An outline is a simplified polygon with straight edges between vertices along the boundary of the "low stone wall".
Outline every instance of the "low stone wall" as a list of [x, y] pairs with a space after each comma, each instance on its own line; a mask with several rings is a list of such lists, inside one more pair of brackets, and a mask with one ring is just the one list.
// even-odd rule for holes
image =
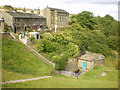
[[80, 71], [77, 73], [69, 71], [59, 70], [54, 70], [53, 69], [52, 74], [59, 74], [68, 76], [77, 77], [84, 72], [82, 71]]
[[77, 73], [72, 72], [68, 71], [61, 71], [61, 74], [64, 75], [75, 77], [77, 77], [81, 74], [84, 72], [80, 71]]

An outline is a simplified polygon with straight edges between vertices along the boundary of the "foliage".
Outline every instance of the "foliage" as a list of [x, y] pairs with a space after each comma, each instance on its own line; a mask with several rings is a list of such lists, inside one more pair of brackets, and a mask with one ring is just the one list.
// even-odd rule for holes
[[70, 20], [70, 25], [74, 23], [77, 23], [77, 15], [72, 15], [70, 18], [71, 22]]
[[35, 47], [37, 50], [39, 52], [44, 50], [44, 47], [43, 40], [37, 40], [35, 46]]
[[52, 52], [56, 49], [55, 48], [54, 44], [50, 41], [48, 40], [44, 40], [43, 43], [44, 45], [43, 46], [44, 50], [42, 50], [48, 52]]
[[83, 11], [83, 12], [78, 14], [77, 16], [77, 20], [80, 25], [84, 28], [88, 28], [92, 30], [94, 29], [94, 26], [96, 23], [93, 16], [93, 13], [92, 13], [88, 11]]
[[33, 37], [32, 35], [30, 38], [30, 41], [34, 41], [35, 39], [34, 35]]
[[[52, 33], [54, 34], [47, 33], [43, 34], [43, 38], [44, 40], [48, 40], [49, 43], [53, 43], [52, 44], [48, 44], [48, 48], [53, 46], [56, 46], [52, 51], [52, 55], [50, 54], [48, 52], [48, 57], [51, 58], [53, 58], [50, 56], [54, 55], [53, 56], [59, 55], [56, 57], [59, 63], [60, 63], [59, 61], [61, 55], [70, 57], [74, 57], [79, 56], [79, 54], [85, 51], [90, 51], [92, 52], [101, 54], [105, 56], [106, 57], [108, 57], [112, 55], [112, 50], [118, 50], [118, 46], [117, 48], [118, 42], [118, 34], [117, 27], [118, 29], [117, 23], [118, 23], [112, 16], [108, 15], [107, 15], [103, 17], [99, 17], [101, 16], [94, 17], [93, 13], [88, 11], [84, 11], [76, 15], [72, 15], [71, 18], [71, 23], [70, 21], [71, 26], [69, 28], [63, 29], [61, 30], [63, 31], [57, 31], [57, 33]], [[44, 50], [46, 54], [47, 51]], [[58, 59], [57, 57], [59, 57], [59, 59]], [[44, 44], [43, 45], [44, 47]]]
[[4, 27], [4, 32], [8, 32], [9, 29], [6, 27]]
[[49, 40], [53, 40], [53, 35], [49, 33], [44, 33], [42, 36], [43, 38]]
[[52, 57], [52, 61], [55, 62], [55, 69], [60, 70], [64, 70], [66, 65], [67, 65], [67, 63], [68, 57], [66, 55], [62, 56], [58, 55], [56, 55]]
[[69, 41], [67, 40], [66, 39], [64, 35], [57, 33], [55, 34], [53, 34], [53, 38], [54, 36], [53, 41], [58, 43], [61, 44], [65, 45], [68, 44]]
[[69, 44], [67, 46], [67, 51], [66, 51], [68, 56], [73, 57], [75, 57], [79, 55], [80, 53], [79, 46], [73, 43], [69, 42]]
[[10, 5], [6, 5], [3, 7], [9, 11], [13, 11], [14, 8]]

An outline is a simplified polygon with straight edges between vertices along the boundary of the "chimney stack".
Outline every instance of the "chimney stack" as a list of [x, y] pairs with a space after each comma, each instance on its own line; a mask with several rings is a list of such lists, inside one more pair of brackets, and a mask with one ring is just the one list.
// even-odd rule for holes
[[40, 15], [40, 9], [38, 7], [37, 14]]

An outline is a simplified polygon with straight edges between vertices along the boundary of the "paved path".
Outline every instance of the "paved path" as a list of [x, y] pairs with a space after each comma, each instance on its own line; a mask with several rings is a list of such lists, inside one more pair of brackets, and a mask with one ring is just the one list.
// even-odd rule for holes
[[53, 76], [44, 76], [42, 77], [33, 78], [27, 79], [17, 80], [13, 80], [4, 82], [0, 82], [0, 84], [5, 84], [12, 83], [23, 82], [35, 80], [46, 78], [49, 78]]

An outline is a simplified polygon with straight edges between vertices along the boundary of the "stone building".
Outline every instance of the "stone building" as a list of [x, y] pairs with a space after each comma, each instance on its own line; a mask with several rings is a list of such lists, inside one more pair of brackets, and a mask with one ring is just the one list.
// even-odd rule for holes
[[69, 25], [69, 13], [67, 11], [60, 9], [53, 8], [47, 7], [43, 9], [43, 15], [46, 17], [47, 25], [49, 28], [54, 28], [55, 26], [60, 27], [64, 26], [62, 27], [67, 26]]
[[84, 54], [77, 58], [70, 58], [68, 61], [68, 63], [65, 69], [66, 71], [70, 71], [73, 72], [77, 70], [84, 71], [84, 70], [88, 70], [92, 69], [95, 65], [99, 65], [100, 66], [104, 64], [104, 62], [105, 56], [104, 56], [100, 54], [90, 52], [86, 51]]
[[42, 17], [44, 16], [37, 15], [30, 13], [26, 13], [26, 11], [22, 12], [17, 12], [16, 10], [13, 12], [8, 12], [10, 11], [2, 12], [1, 18], [4, 18], [5, 23], [9, 26], [10, 26], [14, 33], [21, 31], [26, 31], [28, 28], [30, 30], [37, 29], [41, 26], [46, 26], [46, 18]]
[[86, 51], [86, 53], [78, 58], [78, 68], [84, 70], [82, 69], [87, 70], [93, 69], [92, 68], [96, 65], [100, 65], [100, 66], [104, 64], [104, 62], [105, 56], [104, 56], [100, 54], [90, 52]]

